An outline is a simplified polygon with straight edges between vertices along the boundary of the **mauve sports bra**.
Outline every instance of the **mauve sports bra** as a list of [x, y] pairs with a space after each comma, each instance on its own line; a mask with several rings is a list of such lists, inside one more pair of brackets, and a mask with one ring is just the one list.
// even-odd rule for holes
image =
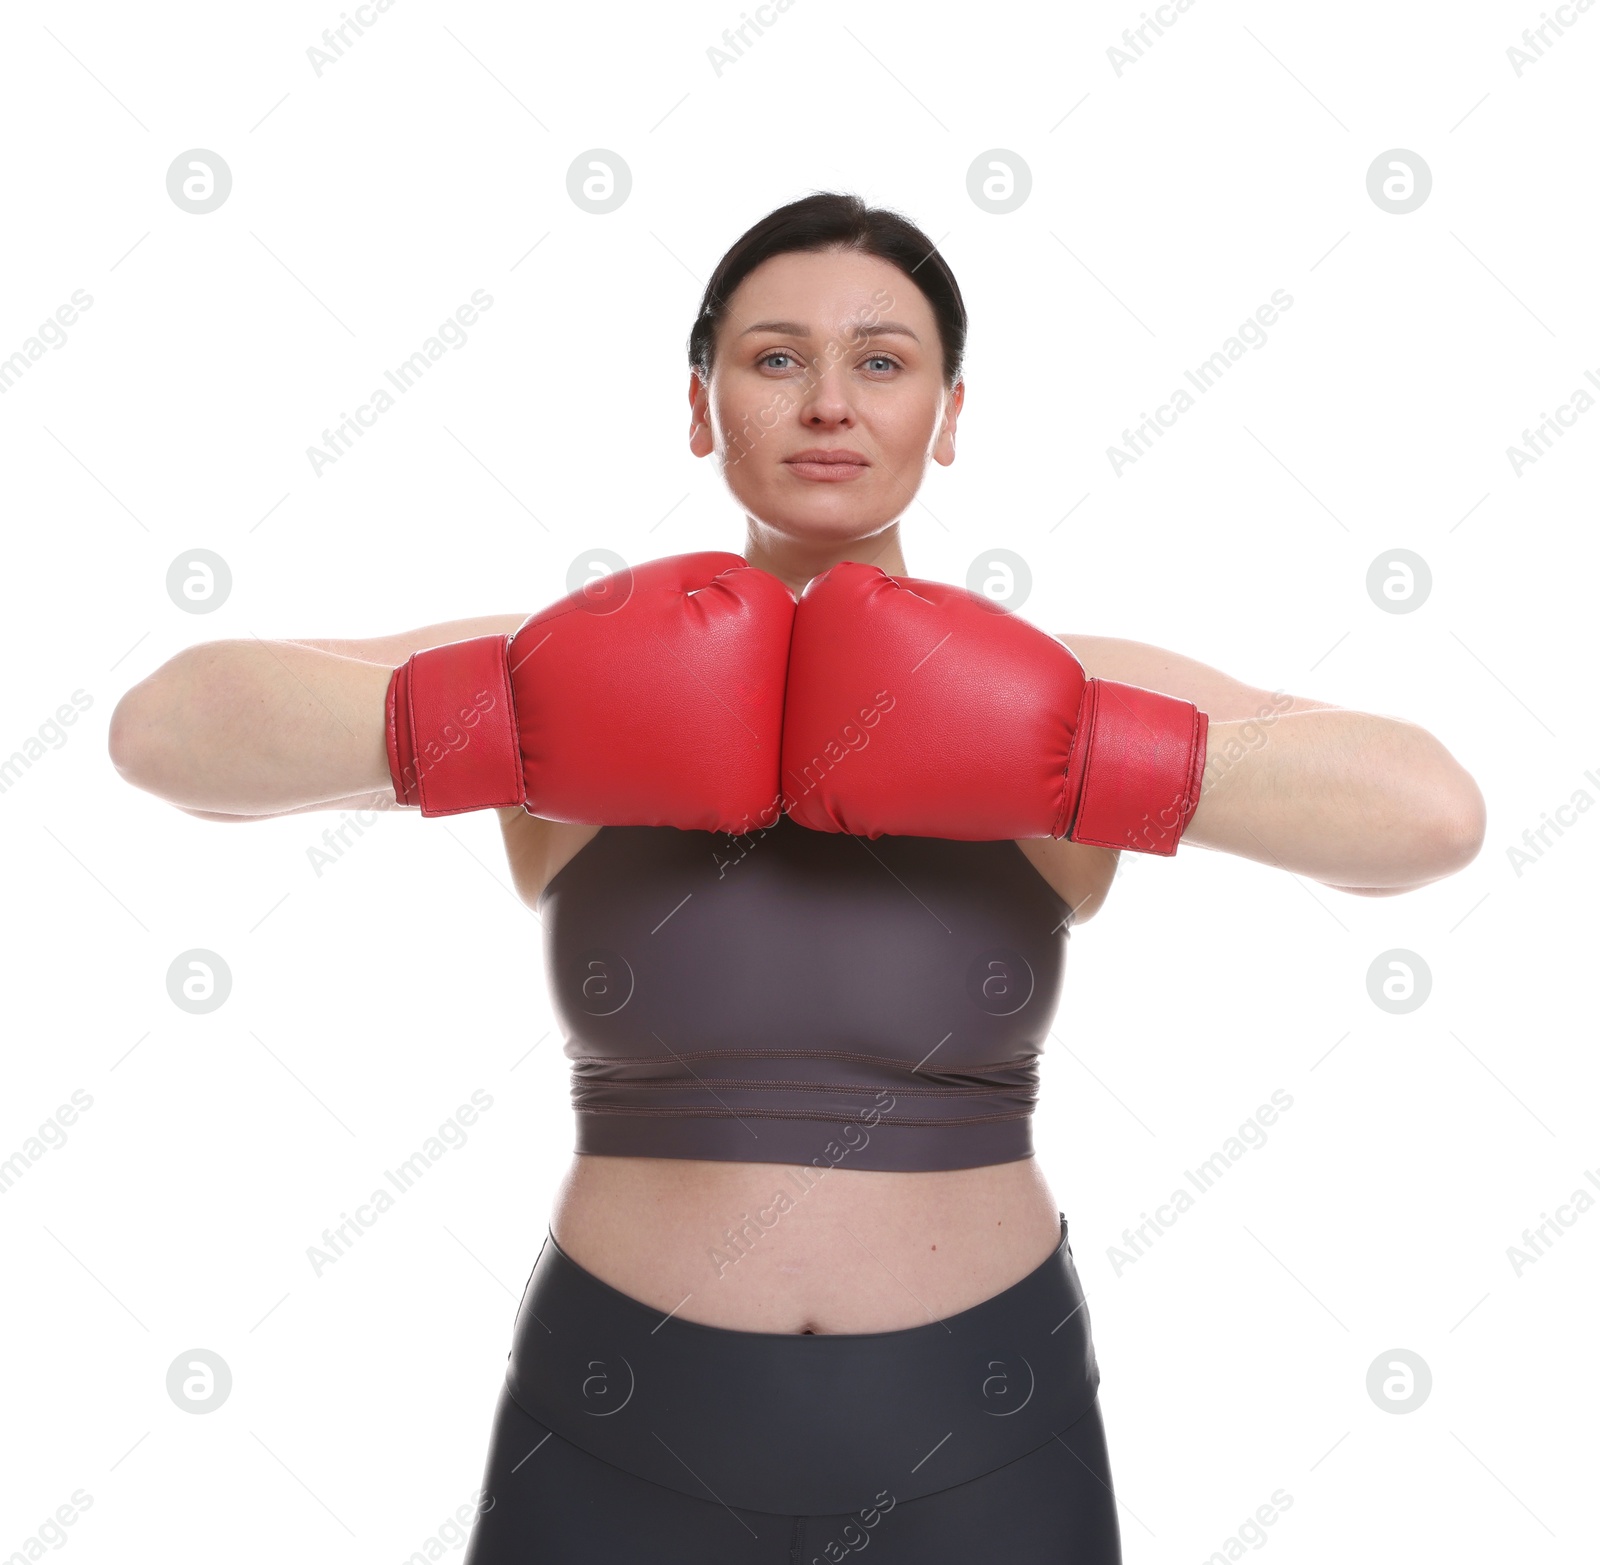
[[909, 1171], [963, 1168], [1028, 1158], [1040, 1056], [1060, 995], [1071, 911], [1012, 840], [977, 842], [905, 836], [870, 839], [808, 830], [784, 815], [774, 827], [741, 836], [663, 826], [604, 826], [550, 881], [539, 899], [548, 983], [570, 1061], [579, 1154], [773, 1162]]

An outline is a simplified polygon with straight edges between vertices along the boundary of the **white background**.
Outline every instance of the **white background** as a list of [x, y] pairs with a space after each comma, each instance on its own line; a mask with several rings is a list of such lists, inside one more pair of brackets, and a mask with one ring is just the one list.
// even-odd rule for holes
[[[477, 1485], [515, 1308], [572, 1144], [566, 1073], [544, 986], [537, 918], [512, 897], [494, 818], [384, 817], [319, 877], [307, 859], [330, 817], [230, 827], [199, 822], [120, 782], [106, 758], [106, 724], [120, 693], [187, 644], [220, 637], [359, 636], [550, 602], [586, 550], [638, 558], [743, 544], [740, 518], [709, 465], [687, 454], [685, 339], [710, 268], [750, 222], [811, 189], [853, 190], [922, 224], [954, 266], [973, 322], [958, 461], [932, 473], [903, 524], [909, 573], [957, 582], [994, 547], [1030, 563], [1035, 625], [1157, 642], [1255, 683], [1420, 723], [1451, 748], [1489, 799], [1488, 842], [1468, 870], [1413, 895], [1365, 900], [1213, 852], [1126, 861], [1107, 909], [1074, 936], [1036, 1131], [1089, 1295], [1128, 1561], [1203, 1561], [1279, 1488], [1294, 1498], [1262, 1545], [1273, 1559], [1592, 1560], [1598, 1210], [1517, 1277], [1506, 1250], [1600, 1168], [1590, 977], [1594, 811], [1517, 874], [1506, 851], [1600, 769], [1592, 690], [1596, 411], [1517, 477], [1505, 450], [1596, 372], [1594, 98], [1600, 11], [1584, 12], [1519, 78], [1506, 54], [1539, 9], [1453, 4], [1296, 9], [1200, 0], [1118, 76], [1106, 55], [1139, 6], [998, 7], [939, 21], [925, 7], [799, 0], [720, 76], [707, 58], [739, 4], [531, 8], [400, 0], [319, 77], [307, 57], [339, 5], [7, 7], [1, 358], [81, 288], [94, 304], [0, 399], [6, 557], [0, 756], [15, 750], [81, 689], [88, 713], [0, 796], [7, 929], [0, 1160], [80, 1088], [94, 1106], [4, 1193], [0, 1558], [27, 1544], [77, 1488], [94, 1497], [62, 1545], [79, 1559], [397, 1561], [422, 1548]], [[495, 1100], [468, 1139], [319, 1279], [305, 1251], [480, 1087]], [[494, 298], [467, 340], [320, 478], [305, 452], [479, 288]], [[1260, 1147], [1119, 1277], [1107, 1250], [1279, 1087], [1295, 1100]], [[1279, 288], [1295, 301], [1249, 356], [1120, 478], [1105, 452]], [[224, 955], [234, 989], [215, 1013], [188, 1016], [166, 997], [168, 964], [194, 946]], [[165, 1393], [168, 1365], [200, 1346], [228, 1362], [234, 1390], [215, 1414], [187, 1415]], [[201, 547], [229, 562], [232, 595], [209, 616], [180, 612], [164, 587], [173, 560]], [[1411, 614], [1382, 612], [1364, 586], [1373, 560], [1401, 547], [1429, 562], [1433, 593]], [[1396, 1416], [1367, 1395], [1368, 1365], [1394, 1347], [1422, 1355], [1434, 1379], [1426, 1404]], [[226, 160], [232, 195], [203, 217], [168, 198], [167, 168], [194, 147]], [[568, 166], [595, 147], [627, 163], [633, 194], [604, 217], [568, 197]], [[1403, 1016], [1368, 998], [1367, 969], [1393, 947], [1426, 960], [1432, 995]], [[1368, 165], [1398, 147], [1430, 166], [1432, 196], [1405, 216], [1367, 194]], [[968, 168], [995, 148], [1032, 171], [1030, 199], [998, 216], [968, 196]]]

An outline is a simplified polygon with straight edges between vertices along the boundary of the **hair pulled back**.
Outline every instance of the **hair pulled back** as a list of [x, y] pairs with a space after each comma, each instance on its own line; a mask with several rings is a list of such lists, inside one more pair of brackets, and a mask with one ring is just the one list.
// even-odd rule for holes
[[763, 262], [779, 254], [843, 248], [876, 257], [897, 266], [915, 284], [931, 306], [941, 335], [943, 380], [948, 390], [960, 379], [967, 329], [965, 305], [953, 274], [932, 241], [919, 227], [892, 210], [871, 207], [852, 193], [818, 192], [771, 211], [739, 237], [723, 256], [707, 284], [698, 316], [688, 338], [689, 365], [705, 380], [710, 380], [716, 331], [727, 314], [728, 302], [744, 279]]

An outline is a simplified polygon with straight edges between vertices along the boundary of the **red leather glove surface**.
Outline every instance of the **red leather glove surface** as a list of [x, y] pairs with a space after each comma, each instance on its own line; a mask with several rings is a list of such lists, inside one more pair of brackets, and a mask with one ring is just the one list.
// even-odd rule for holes
[[399, 803], [419, 805], [425, 817], [516, 804], [543, 818], [581, 823], [671, 825], [683, 829], [743, 831], [776, 818], [785, 665], [796, 603], [783, 583], [731, 553], [707, 551], [652, 560], [573, 593], [531, 616], [513, 636], [478, 637], [418, 652], [390, 678], [386, 717], [391, 776]]
[[976, 593], [943, 583], [888, 575], [877, 567], [844, 561], [808, 583], [797, 608], [790, 651], [783, 735], [783, 784], [788, 812], [808, 828], [876, 837], [887, 833], [973, 840], [1049, 837], [1170, 856], [1198, 801], [1208, 719], [1192, 703], [1130, 685], [1087, 677], [1077, 658], [1059, 642]]

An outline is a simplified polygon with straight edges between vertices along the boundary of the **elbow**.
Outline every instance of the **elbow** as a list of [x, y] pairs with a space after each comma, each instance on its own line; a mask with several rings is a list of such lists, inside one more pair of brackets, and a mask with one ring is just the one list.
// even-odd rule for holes
[[193, 698], [187, 651], [179, 653], [124, 693], [114, 708], [108, 725], [107, 748], [111, 763], [123, 780], [141, 789], [165, 797], [180, 775], [178, 723]]
[[148, 679], [126, 692], [116, 704], [108, 725], [107, 748], [112, 765], [125, 781], [143, 788], [154, 770], [151, 753], [158, 735], [150, 718], [147, 686], [151, 683]]
[[1397, 860], [1392, 867], [1396, 876], [1390, 883], [1376, 886], [1351, 885], [1329, 880], [1322, 883], [1349, 894], [1373, 897], [1397, 896], [1427, 886], [1462, 871], [1476, 859], [1485, 841], [1487, 814], [1482, 794], [1470, 777], [1463, 772], [1453, 785], [1449, 798], [1430, 809], [1424, 820], [1419, 820], [1403, 855], [1404, 869]]
[[1471, 777], [1463, 771], [1457, 780], [1449, 803], [1439, 811], [1434, 828], [1435, 879], [1456, 873], [1472, 863], [1481, 851], [1486, 837], [1487, 811], [1483, 795]]
[[1486, 836], [1486, 807], [1481, 793], [1471, 779], [1463, 774], [1465, 786], [1458, 788], [1452, 801], [1431, 814], [1419, 846], [1411, 856], [1412, 872], [1404, 884], [1364, 890], [1366, 895], [1395, 895], [1429, 885], [1458, 873], [1472, 863], [1481, 851]]

